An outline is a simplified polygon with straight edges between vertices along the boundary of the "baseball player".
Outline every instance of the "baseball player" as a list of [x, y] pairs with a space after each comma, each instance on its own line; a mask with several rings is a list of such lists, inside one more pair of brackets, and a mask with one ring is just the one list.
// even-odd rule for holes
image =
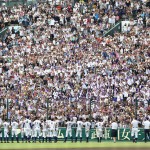
[[47, 129], [47, 133], [46, 142], [49, 140], [50, 143], [50, 126], [51, 118], [50, 116], [48, 120], [46, 120]]
[[54, 126], [54, 142], [57, 143], [58, 138], [59, 124], [59, 119], [58, 121], [57, 117], [55, 117]]
[[34, 125], [35, 118], [32, 118], [31, 121], [31, 136], [33, 144], [35, 141], [35, 131], [34, 128], [35, 130]]
[[150, 122], [148, 116], [145, 121], [142, 123], [144, 127], [145, 140], [145, 144], [147, 141], [147, 136], [150, 140]]
[[7, 121], [7, 120], [6, 118], [4, 124], [3, 122], [4, 134], [4, 141], [6, 144], [6, 140], [8, 144], [9, 142], [9, 133], [10, 125]]
[[69, 134], [70, 137], [72, 142], [73, 142], [72, 131], [72, 125], [75, 123], [69, 120], [71, 119], [69, 117], [66, 123], [67, 127], [66, 128], [66, 135], [65, 137], [64, 144], [67, 140]]
[[41, 122], [40, 119], [39, 121], [37, 117], [36, 119], [33, 123], [33, 134], [34, 140], [32, 141], [36, 143], [37, 138], [39, 138], [39, 142], [42, 142], [40, 141], [41, 131]]
[[103, 121], [101, 119], [97, 119], [97, 123], [95, 125], [96, 129], [97, 141], [100, 142], [101, 142], [103, 134]]
[[24, 127], [23, 129], [24, 123], [24, 119], [23, 117], [19, 123], [19, 126], [21, 131], [21, 135], [22, 143], [24, 142], [24, 133], [25, 135], [24, 131]]
[[30, 119], [29, 118], [28, 116], [24, 121], [24, 125], [23, 126], [25, 134], [25, 139], [27, 144], [27, 141], [30, 142], [31, 135], [32, 123]]
[[77, 142], [78, 136], [79, 134], [80, 138], [80, 142], [82, 142], [82, 129], [83, 125], [82, 118], [80, 118], [78, 122], [77, 120], [77, 126], [76, 135], [75, 142]]
[[[50, 138], [52, 139], [54, 136], [55, 126], [55, 122], [53, 118], [51, 119], [50, 128]], [[50, 142], [51, 142], [51, 141], [50, 140]]]
[[19, 140], [17, 132], [18, 126], [19, 125], [17, 121], [13, 121], [11, 124], [12, 132], [11, 130], [12, 136], [11, 140], [13, 144], [14, 140], [14, 135], [16, 138], [18, 144], [19, 142]]
[[137, 143], [138, 135], [138, 126], [140, 123], [135, 116], [135, 120], [134, 118], [131, 123], [132, 131], [131, 129], [131, 134], [133, 141], [133, 143]]
[[3, 143], [2, 134], [2, 125], [3, 123], [1, 117], [0, 119], [0, 139], [1, 143]]
[[42, 142], [44, 143], [45, 138], [47, 143], [47, 124], [45, 119], [43, 120], [42, 121], [41, 125], [42, 127]]
[[86, 120], [84, 124], [83, 124], [85, 127], [85, 132], [86, 138], [86, 142], [89, 142], [89, 136], [91, 127], [91, 123], [90, 123], [88, 118], [86, 118]]
[[55, 125], [54, 119], [52, 117], [51, 122], [50, 120], [48, 124], [49, 128], [49, 142], [52, 142], [52, 139], [54, 135]]

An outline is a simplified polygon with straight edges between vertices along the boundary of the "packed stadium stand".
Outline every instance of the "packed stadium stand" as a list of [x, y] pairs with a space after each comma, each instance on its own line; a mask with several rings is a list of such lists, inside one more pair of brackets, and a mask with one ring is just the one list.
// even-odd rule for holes
[[[0, 40], [0, 117], [2, 121], [6, 119], [11, 120], [16, 120], [20, 121], [28, 115], [33, 121], [35, 117], [42, 119], [53, 118], [58, 117], [61, 126], [64, 126], [64, 122], [69, 118], [73, 119], [75, 117], [84, 119], [88, 118], [92, 119], [101, 118], [105, 121], [105, 126], [109, 126], [115, 117], [120, 127], [129, 127], [132, 117], [136, 115], [140, 121], [144, 120], [146, 117], [150, 117], [150, 65], [150, 36], [149, 1], [145, 0], [46, 0], [44, 1], [31, 1], [27, 5], [27, 1], [23, 1], [19, 4], [14, 2], [10, 7], [10, 1], [1, 1], [0, 14], [0, 25], [1, 33], [5, 31]], [[104, 36], [106, 32], [117, 24], [124, 21], [121, 32], [116, 32], [112, 35]]]

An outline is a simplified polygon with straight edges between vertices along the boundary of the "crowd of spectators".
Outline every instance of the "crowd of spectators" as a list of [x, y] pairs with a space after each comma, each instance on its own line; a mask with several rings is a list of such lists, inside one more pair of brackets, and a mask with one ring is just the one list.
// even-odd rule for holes
[[[146, 0], [97, 0], [81, 1], [74, 3], [76, 1], [60, 0], [55, 1], [49, 0], [48, 3], [38, 3], [34, 5], [24, 6], [19, 5], [15, 6], [11, 9], [4, 6], [0, 8], [0, 24], [1, 28], [10, 24], [17, 24], [22, 27], [17, 31], [13, 28], [8, 30], [3, 40], [0, 40], [0, 116], [2, 119], [6, 118], [8, 113], [8, 119], [16, 119], [20, 120], [26, 116], [44, 118], [57, 116], [62, 124], [68, 117], [80, 117], [85, 118], [90, 117], [90, 103], [92, 100], [92, 107], [91, 112], [92, 118], [101, 117], [109, 124], [114, 117], [116, 117], [121, 126], [128, 127], [130, 121], [135, 112], [136, 101], [137, 103], [137, 114], [139, 119], [146, 117], [150, 117], [150, 107], [149, 103], [150, 97], [150, 85], [149, 74], [150, 52], [149, 43], [150, 45], [149, 20], [149, 7]], [[130, 30], [123, 33], [116, 33], [112, 36], [103, 37], [103, 34], [117, 22], [128, 18], [130, 22]]]

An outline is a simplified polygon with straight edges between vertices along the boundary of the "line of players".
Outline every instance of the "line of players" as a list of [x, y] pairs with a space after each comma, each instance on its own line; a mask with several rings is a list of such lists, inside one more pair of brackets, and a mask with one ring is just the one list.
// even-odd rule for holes
[[[11, 132], [11, 140], [12, 144], [14, 142], [14, 138], [16, 138], [16, 141], [19, 143], [18, 133], [18, 129], [20, 129], [22, 142], [31, 142], [29, 141], [36, 142], [38, 138], [39, 142], [52, 142], [53, 139], [55, 143], [56, 143], [58, 139], [59, 123], [57, 116], [55, 119], [45, 120], [41, 120], [41, 121], [36, 118], [34, 121], [31, 121], [28, 116], [27, 118], [23, 120], [18, 123], [17, 121], [13, 121], [9, 123], [5, 120], [6, 121], [2, 123], [1, 121], [0, 126], [0, 128], [4, 127], [4, 142], [7, 143], [5, 142], [9, 143], [10, 134]], [[90, 123], [88, 118], [84, 121], [83, 122], [81, 117], [76, 123], [70, 120], [70, 118], [68, 118], [68, 119], [66, 122], [66, 133], [64, 141], [65, 143], [70, 136], [71, 142], [77, 142], [79, 136], [80, 138], [80, 142], [82, 142], [82, 130], [83, 126], [85, 128], [86, 142], [89, 142], [89, 138], [91, 126], [91, 123]], [[98, 119], [95, 125], [97, 136], [98, 143], [99, 142], [101, 142], [103, 133], [102, 132], [104, 122], [102, 120]], [[72, 132], [72, 127], [75, 126], [76, 126], [76, 134], [75, 139], [73, 139]], [[3, 141], [2, 134], [2, 130], [1, 130], [0, 134], [0, 138], [1, 144]]]

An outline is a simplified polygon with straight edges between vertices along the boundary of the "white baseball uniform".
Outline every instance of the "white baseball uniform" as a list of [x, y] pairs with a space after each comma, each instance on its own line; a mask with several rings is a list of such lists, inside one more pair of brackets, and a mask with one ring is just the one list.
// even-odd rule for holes
[[82, 132], [83, 122], [81, 121], [77, 121], [77, 128], [76, 132], [76, 136], [77, 138], [79, 134], [80, 138], [82, 138]]
[[85, 128], [85, 131], [86, 137], [89, 137], [91, 125], [92, 124], [88, 121], [87, 120], [84, 124]]
[[12, 137], [16, 136], [17, 138], [18, 136], [17, 131], [19, 123], [18, 125], [18, 122], [15, 121], [11, 123], [12, 131]]
[[96, 128], [96, 134], [98, 138], [102, 137], [103, 133], [103, 129], [102, 131], [103, 127], [103, 122], [98, 122], [95, 124]]
[[38, 139], [41, 134], [41, 129], [40, 124], [41, 126], [41, 121], [39, 120], [35, 120], [33, 123], [33, 125], [34, 137], [38, 137]]
[[24, 122], [24, 129], [25, 135], [28, 139], [29, 136], [31, 136], [31, 120], [29, 119], [25, 119]]
[[5, 121], [3, 124], [4, 132], [4, 138], [9, 137], [9, 126], [10, 124], [9, 123]]

